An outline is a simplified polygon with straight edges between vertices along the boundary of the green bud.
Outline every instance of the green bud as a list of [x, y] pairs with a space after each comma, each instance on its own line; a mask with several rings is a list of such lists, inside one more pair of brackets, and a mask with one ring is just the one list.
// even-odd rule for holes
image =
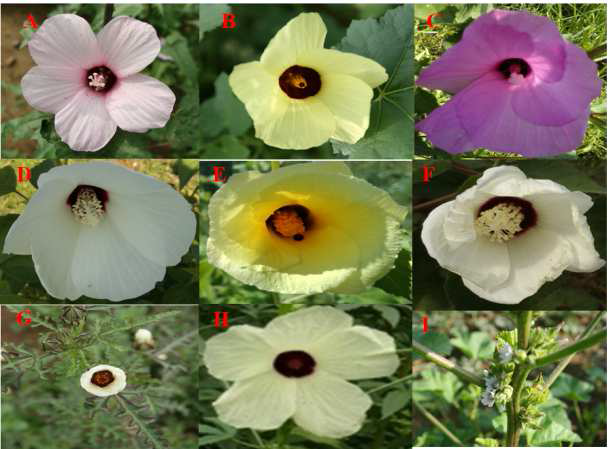
[[516, 351], [516, 356], [519, 361], [524, 362], [526, 361], [528, 355], [526, 351], [521, 349]]

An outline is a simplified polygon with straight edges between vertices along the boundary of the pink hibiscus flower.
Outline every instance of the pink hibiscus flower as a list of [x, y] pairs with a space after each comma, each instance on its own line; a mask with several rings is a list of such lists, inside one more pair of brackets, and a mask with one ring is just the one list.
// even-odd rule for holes
[[24, 97], [31, 106], [39, 110], [55, 114], [55, 127], [62, 140], [74, 150], [83, 151], [96, 151], [105, 146], [114, 135], [118, 126], [127, 131], [143, 133], [152, 128], [162, 128], [167, 122], [175, 104], [175, 95], [166, 85], [155, 79], [138, 73], [151, 63], [160, 52], [160, 41], [153, 27], [141, 21], [123, 16], [114, 18], [96, 36], [86, 20], [74, 14], [62, 14], [51, 17], [44, 22], [28, 44], [30, 53], [36, 64], [23, 78], [21, 84]]
[[444, 90], [455, 94], [450, 101], [435, 110], [425, 119], [416, 124], [417, 129], [425, 133], [434, 145], [450, 153], [460, 153], [483, 147], [493, 151], [520, 153], [526, 156], [542, 156], [572, 151], [581, 144], [589, 116], [591, 100], [599, 96], [601, 85], [596, 66], [582, 49], [562, 38], [555, 24], [545, 17], [535, 16], [525, 12], [495, 10], [478, 18], [466, 28], [461, 41], [452, 47], [421, 73], [416, 83], [422, 86]]

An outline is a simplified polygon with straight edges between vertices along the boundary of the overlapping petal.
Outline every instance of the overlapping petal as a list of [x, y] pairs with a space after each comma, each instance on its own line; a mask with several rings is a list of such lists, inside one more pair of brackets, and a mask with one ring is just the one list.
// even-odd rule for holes
[[57, 113], [67, 105], [83, 88], [83, 84], [85, 76], [84, 72], [80, 69], [76, 70], [70, 68], [58, 67], [47, 67], [35, 66], [30, 69], [22, 79], [21, 84], [23, 94], [27, 102], [35, 108], [44, 112]]

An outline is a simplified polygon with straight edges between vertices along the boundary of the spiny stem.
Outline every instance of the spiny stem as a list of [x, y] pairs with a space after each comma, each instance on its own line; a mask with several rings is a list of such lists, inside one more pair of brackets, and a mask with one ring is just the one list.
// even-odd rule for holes
[[146, 423], [142, 421], [138, 415], [132, 410], [128, 404], [127, 399], [123, 398], [119, 395], [114, 396], [117, 401], [123, 408], [126, 412], [132, 419], [153, 445], [155, 449], [165, 449], [165, 446], [160, 442], [156, 436], [148, 427]]
[[457, 437], [442, 423], [438, 420], [431, 414], [422, 406], [418, 402], [414, 401], [413, 403], [423, 416], [427, 418], [432, 424], [440, 430], [456, 444], [461, 447], [468, 447]]
[[427, 360], [432, 362], [439, 366], [452, 372], [458, 376], [458, 377], [466, 382], [475, 384], [482, 387], [483, 385], [483, 381], [481, 377], [458, 366], [450, 360], [434, 352], [425, 346], [418, 342], [414, 341], [413, 344], [413, 348], [415, 352]]

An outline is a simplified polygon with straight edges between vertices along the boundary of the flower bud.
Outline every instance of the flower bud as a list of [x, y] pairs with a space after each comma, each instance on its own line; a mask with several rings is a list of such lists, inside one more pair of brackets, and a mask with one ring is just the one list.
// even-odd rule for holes
[[152, 349], [155, 345], [152, 334], [149, 330], [142, 328], [137, 330], [134, 336], [134, 342], [135, 346], [139, 349]]

